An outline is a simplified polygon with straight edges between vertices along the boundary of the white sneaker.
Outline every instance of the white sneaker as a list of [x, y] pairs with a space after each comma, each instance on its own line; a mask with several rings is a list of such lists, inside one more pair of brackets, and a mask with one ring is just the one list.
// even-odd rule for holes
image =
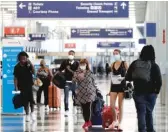
[[49, 111], [49, 106], [47, 106], [49, 105], [45, 106], [45, 110], [48, 111]]
[[69, 115], [69, 111], [65, 111], [65, 116], [68, 116]]
[[28, 122], [30, 121], [30, 116], [28, 115], [26, 115], [26, 120], [25, 118], [26, 122]]
[[36, 121], [36, 116], [34, 112], [32, 112], [31, 115], [31, 119], [34, 121]]

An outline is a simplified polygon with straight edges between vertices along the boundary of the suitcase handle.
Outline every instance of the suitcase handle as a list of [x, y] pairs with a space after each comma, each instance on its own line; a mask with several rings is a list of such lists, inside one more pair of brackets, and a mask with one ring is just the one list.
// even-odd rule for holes
[[110, 95], [108, 93], [106, 96], [106, 103], [104, 103], [108, 106], [110, 106], [109, 101], [109, 99], [108, 99]]

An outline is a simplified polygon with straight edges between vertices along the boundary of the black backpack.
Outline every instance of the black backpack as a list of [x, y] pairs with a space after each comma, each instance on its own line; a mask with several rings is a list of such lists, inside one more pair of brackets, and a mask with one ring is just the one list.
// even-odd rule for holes
[[152, 65], [151, 61], [148, 61], [138, 60], [134, 62], [133, 66], [132, 77], [133, 81], [138, 80], [142, 80], [147, 82], [151, 81], [151, 69]]

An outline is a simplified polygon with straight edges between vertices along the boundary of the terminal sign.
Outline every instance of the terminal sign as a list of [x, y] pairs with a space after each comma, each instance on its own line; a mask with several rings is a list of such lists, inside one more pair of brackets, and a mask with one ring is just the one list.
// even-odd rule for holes
[[129, 2], [127, 1], [17, 1], [17, 18], [128, 18], [129, 16]]
[[133, 38], [133, 29], [131, 28], [121, 28], [123, 29], [119, 28], [121, 29], [111, 28], [101, 28], [103, 29], [97, 28], [75, 28], [71, 29], [71, 38]]
[[34, 34], [29, 34], [28, 40], [31, 41], [44, 41], [46, 38], [46, 34], [42, 33], [32, 33]]
[[4, 27], [4, 37], [25, 37], [25, 27]]
[[97, 44], [97, 48], [135, 48], [135, 43], [133, 42], [100, 42]]

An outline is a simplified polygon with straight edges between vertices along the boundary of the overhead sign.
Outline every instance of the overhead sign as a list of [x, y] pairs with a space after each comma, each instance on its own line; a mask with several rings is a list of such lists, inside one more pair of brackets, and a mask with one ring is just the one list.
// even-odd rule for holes
[[25, 27], [4, 27], [4, 37], [25, 37]]
[[139, 44], [146, 44], [146, 39], [145, 38], [141, 38], [140, 40], [139, 38]]
[[65, 46], [65, 48], [76, 48], [76, 43], [66, 43]]
[[[19, 114], [23, 113], [23, 108], [17, 109], [18, 110], [14, 109], [14, 108], [12, 100], [14, 95], [13, 92], [15, 88], [14, 85], [14, 77], [13, 75], [14, 67], [17, 63], [17, 56], [19, 52], [23, 51], [23, 47], [14, 40], [12, 44], [11, 42], [12, 40], [9, 40], [10, 44], [7, 43], [9, 42], [6, 40], [4, 40], [3, 43], [2, 53], [3, 55], [2, 71], [3, 75], [2, 82], [2, 93], [3, 91], [2, 96], [2, 113], [16, 114], [21, 113]], [[11, 46], [8, 45], [10, 45], [11, 44]]]
[[119, 28], [121, 29], [113, 28], [101, 28], [103, 29], [97, 28], [72, 28], [71, 31], [71, 38], [133, 38], [133, 29], [131, 28], [121, 28], [123, 29]]
[[128, 18], [129, 16], [129, 2], [127, 1], [17, 1], [17, 18]]
[[97, 44], [97, 48], [135, 48], [135, 43], [131, 42], [100, 42]]
[[29, 34], [28, 40], [31, 41], [44, 41], [46, 38], [46, 34], [42, 33], [32, 33], [34, 34]]
[[146, 23], [146, 37], [156, 37], [156, 23]]

